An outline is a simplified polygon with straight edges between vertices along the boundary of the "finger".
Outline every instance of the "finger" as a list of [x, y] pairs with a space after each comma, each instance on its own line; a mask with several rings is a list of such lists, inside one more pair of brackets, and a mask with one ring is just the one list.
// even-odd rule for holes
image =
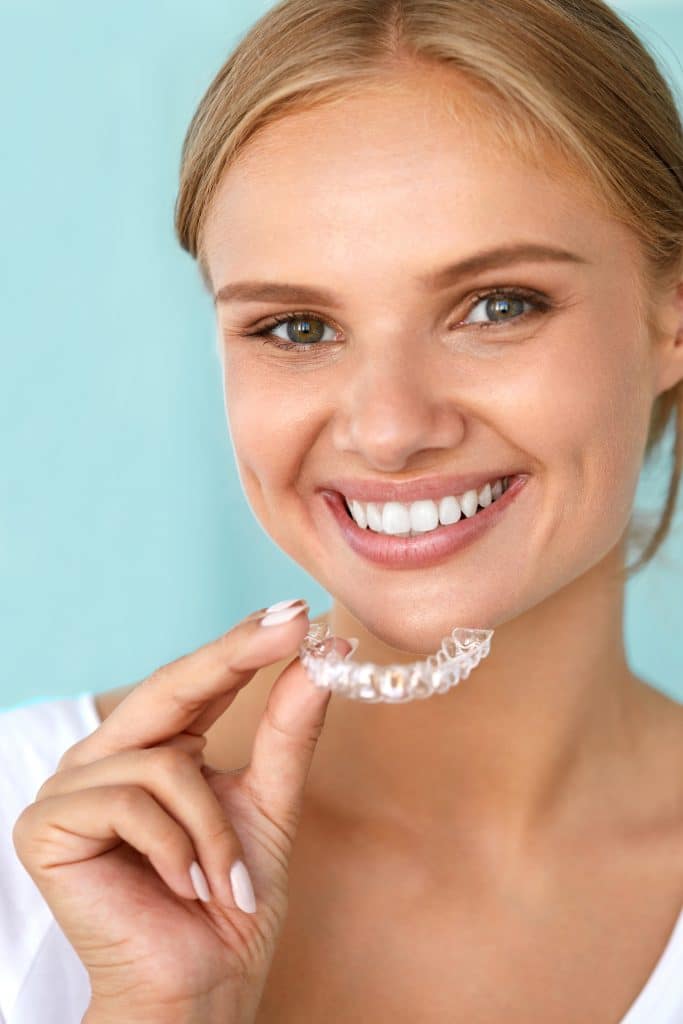
[[143, 681], [121, 702], [95, 731], [68, 749], [60, 762], [60, 767], [82, 764], [118, 751], [158, 745], [182, 732], [204, 733], [229, 706], [241, 688], [264, 666], [283, 659], [291, 651], [297, 649], [309, 627], [308, 606], [304, 601], [295, 617], [278, 625], [263, 627], [257, 613], [244, 620], [227, 633], [195, 651], [159, 668]]
[[[184, 732], [158, 745], [159, 748], [175, 748], [187, 751], [199, 766], [204, 766], [204, 756], [203, 752], [207, 742], [207, 736]], [[73, 767], [77, 766], [75, 759], [70, 762], [66, 755], [70, 753], [71, 747], [59, 762], [55, 774], [68, 769], [69, 764]], [[51, 776], [43, 785], [39, 793], [45, 788], [52, 778]], [[93, 761], [82, 761], [83, 764], [96, 763]], [[154, 749], [150, 747], [141, 749]]]
[[[244, 773], [244, 782], [260, 808], [276, 823], [293, 842], [300, 813], [304, 787], [317, 742], [323, 727], [331, 691], [312, 685], [298, 656], [280, 674], [272, 687], [255, 735], [251, 760]], [[333, 637], [334, 646], [342, 654], [348, 653], [352, 646], [341, 637]]]
[[37, 795], [36, 800], [48, 800], [54, 797], [102, 787], [138, 786], [150, 795], [155, 801], [183, 830], [191, 842], [199, 862], [208, 880], [211, 894], [226, 906], [235, 906], [229, 879], [230, 868], [237, 859], [245, 861], [244, 852], [236, 834], [217, 797], [188, 751], [167, 745], [155, 748], [117, 753], [86, 765], [60, 771], [47, 780]]
[[142, 788], [133, 785], [107, 786], [48, 797], [27, 807], [14, 825], [12, 837], [17, 855], [49, 903], [52, 872], [74, 863], [95, 858], [125, 842], [148, 858], [159, 875], [172, 891], [182, 898], [198, 899], [189, 872], [196, 855], [190, 838], [180, 825]]

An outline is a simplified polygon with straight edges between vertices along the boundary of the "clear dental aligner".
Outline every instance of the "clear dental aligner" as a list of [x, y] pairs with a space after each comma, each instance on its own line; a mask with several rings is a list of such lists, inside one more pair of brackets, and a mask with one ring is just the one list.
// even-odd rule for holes
[[313, 623], [299, 648], [299, 657], [314, 685], [342, 694], [348, 698], [370, 702], [404, 702], [446, 692], [469, 674], [489, 652], [493, 630], [457, 627], [443, 640], [437, 653], [424, 660], [408, 664], [379, 665], [371, 662], [361, 663], [350, 661], [358, 641], [344, 657], [335, 650], [326, 651], [325, 643], [334, 635], [326, 623]]

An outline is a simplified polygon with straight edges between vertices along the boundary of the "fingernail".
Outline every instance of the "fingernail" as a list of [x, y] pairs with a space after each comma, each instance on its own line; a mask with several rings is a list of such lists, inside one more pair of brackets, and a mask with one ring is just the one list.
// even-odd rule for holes
[[260, 625], [265, 626], [278, 625], [289, 621], [299, 615], [304, 611], [308, 609], [308, 604], [304, 602], [292, 607], [278, 611], [267, 613], [264, 617], [260, 619]]
[[355, 637], [346, 638], [351, 645], [350, 651], [344, 656], [344, 660], [350, 659], [355, 653], [359, 645], [359, 638]]
[[278, 611], [289, 607], [295, 604], [304, 602], [305, 603], [304, 599], [293, 599], [289, 600], [280, 601], [266, 609], [267, 613]]
[[[323, 643], [321, 651], [323, 655], [327, 654], [333, 651], [333, 650], [342, 655], [345, 659], [349, 657], [355, 649], [355, 647], [352, 641], [356, 639], [356, 647], [359, 641], [356, 638], [347, 638], [335, 635], [332, 635]], [[345, 645], [350, 645], [350, 650], [346, 652]]]
[[230, 870], [230, 880], [236, 905], [242, 910], [247, 913], [254, 913], [256, 909], [256, 905], [254, 892], [251, 880], [246, 866], [242, 860], [235, 861]]
[[198, 862], [193, 861], [189, 870], [190, 877], [196, 894], [201, 901], [210, 902], [210, 893], [208, 883], [205, 875]]

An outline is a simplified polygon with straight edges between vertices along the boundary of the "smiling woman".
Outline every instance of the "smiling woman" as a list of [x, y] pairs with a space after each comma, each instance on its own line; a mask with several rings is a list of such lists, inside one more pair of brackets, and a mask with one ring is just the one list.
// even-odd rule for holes
[[[93, 993], [86, 1024], [350, 1021], [639, 1024], [679, 1024], [683, 1018], [683, 707], [633, 674], [625, 655], [622, 621], [626, 580], [655, 554], [670, 529], [683, 465], [683, 127], [670, 89], [641, 40], [599, 0], [286, 0], [263, 15], [230, 55], [199, 104], [185, 139], [175, 215], [179, 242], [195, 258], [214, 301], [227, 416], [241, 484], [256, 518], [271, 538], [334, 597], [310, 630], [306, 607], [288, 600], [256, 613], [210, 645], [158, 670], [128, 693], [100, 694], [93, 732], [70, 747], [15, 829], [16, 846], [87, 972]], [[669, 427], [675, 438], [668, 501], [635, 566], [626, 566], [638, 476]], [[452, 664], [472, 637], [490, 641], [467, 683], [408, 691], [416, 663], [450, 635]], [[336, 665], [351, 641], [361, 701], [312, 687], [297, 653], [330, 630], [335, 646], [314, 651]], [[373, 670], [390, 666], [390, 698], [424, 697], [393, 707]], [[239, 709], [225, 710], [259, 670]], [[8, 931], [0, 965], [14, 952]]]
[[[438, 0], [290, 0], [274, 7], [254, 26], [216, 76], [193, 118], [184, 145], [175, 223], [180, 244], [196, 258], [216, 307], [227, 411], [243, 488], [264, 530], [334, 596], [325, 621], [335, 633], [356, 636], [361, 661], [396, 665], [429, 654], [454, 625], [496, 629], [491, 654], [457, 694], [399, 709], [333, 699], [308, 781], [311, 803], [364, 838], [365, 862], [383, 866], [361, 883], [359, 864], [331, 826], [310, 831], [348, 910], [341, 917], [328, 910], [329, 881], [309, 887], [316, 854], [303, 840], [292, 878], [294, 904], [261, 1001], [259, 1021], [299, 1019], [540, 1020], [671, 1024], [683, 1016], [683, 982], [669, 989], [672, 957], [683, 979], [683, 717], [680, 707], [635, 678], [626, 661], [622, 638], [623, 583], [655, 555], [671, 527], [683, 462], [683, 131], [671, 92], [645, 46], [607, 5], [593, 0]], [[675, 439], [667, 501], [651, 533], [635, 520], [632, 507], [638, 477], [669, 427]], [[319, 965], [325, 984], [291, 988], [293, 962]], [[498, 480], [514, 483], [503, 498], [481, 489]], [[363, 944], [370, 933], [385, 952], [379, 962]], [[354, 999], [344, 996], [349, 964], [355, 964]], [[625, 565], [630, 544], [642, 546], [634, 566]]]

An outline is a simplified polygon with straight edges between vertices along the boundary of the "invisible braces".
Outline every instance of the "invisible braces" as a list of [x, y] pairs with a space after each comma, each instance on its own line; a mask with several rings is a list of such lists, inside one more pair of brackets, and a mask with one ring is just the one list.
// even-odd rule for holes
[[326, 650], [326, 642], [334, 636], [327, 623], [313, 623], [299, 648], [299, 657], [314, 685], [342, 694], [348, 698], [369, 702], [385, 702], [400, 703], [444, 693], [463, 679], [490, 653], [490, 643], [494, 630], [457, 627], [443, 640], [437, 653], [424, 660], [408, 664], [378, 665], [372, 662], [360, 663], [350, 660], [357, 646], [356, 640], [349, 652], [343, 656], [334, 649]]

